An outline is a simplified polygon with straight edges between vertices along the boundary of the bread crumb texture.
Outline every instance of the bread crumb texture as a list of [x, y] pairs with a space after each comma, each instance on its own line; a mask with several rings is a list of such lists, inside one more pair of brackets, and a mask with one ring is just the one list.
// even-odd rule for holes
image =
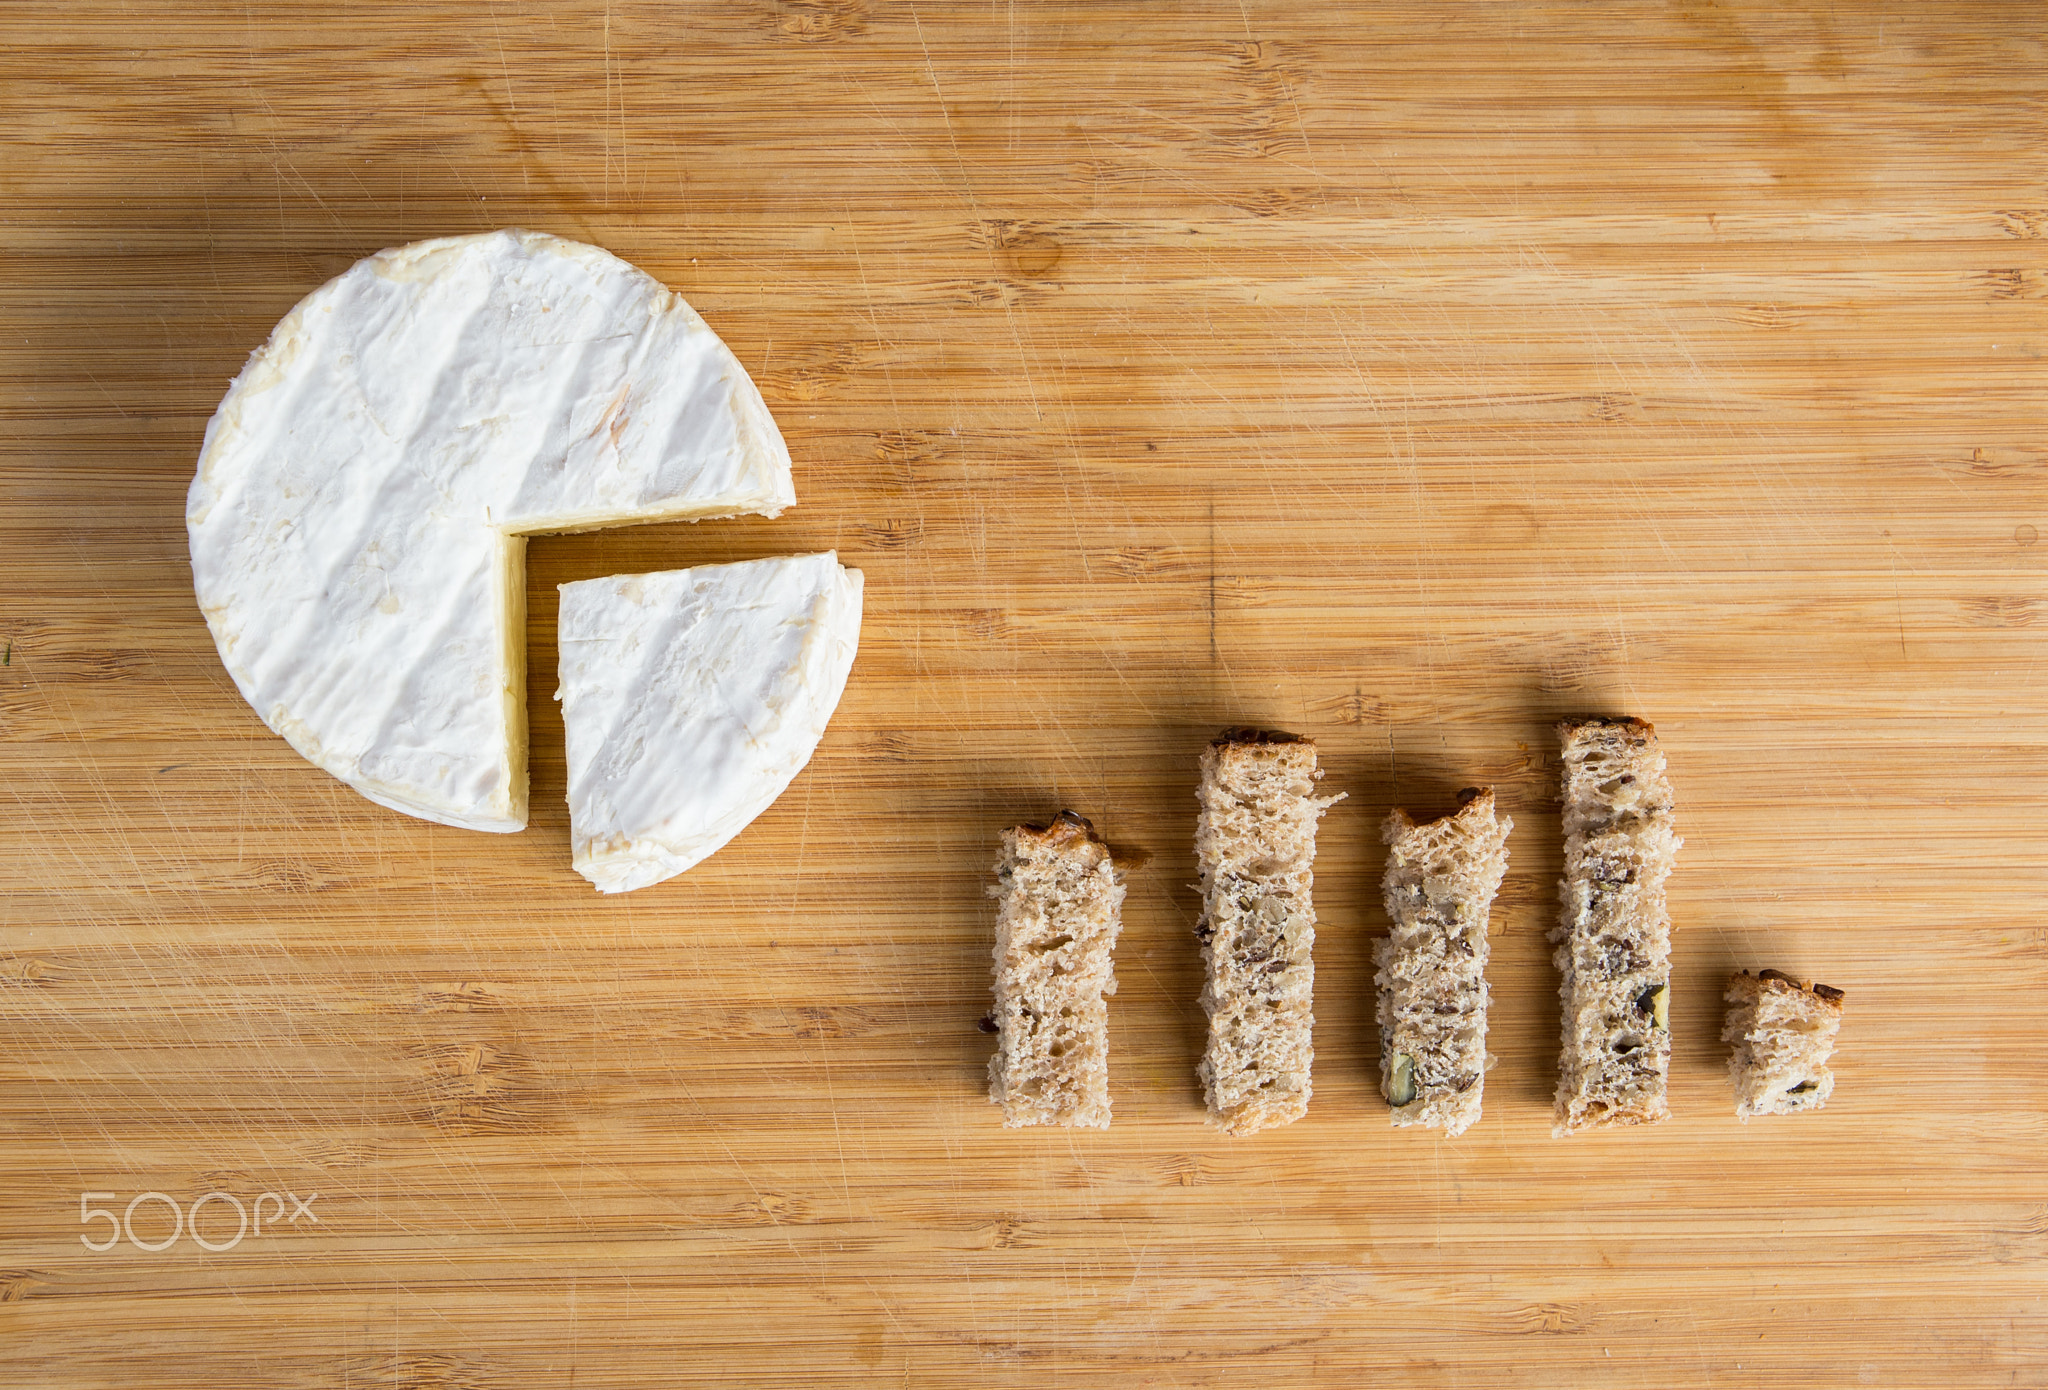
[[1196, 929], [1207, 970], [1201, 1002], [1211, 1027], [1199, 1070], [1211, 1124], [1233, 1136], [1292, 1122], [1305, 1114], [1311, 1096], [1314, 913], [1312, 891], [1316, 828], [1323, 811], [1343, 797], [1315, 795], [1320, 774], [1314, 743], [1288, 735], [1233, 729], [1201, 754], [1196, 845], [1204, 909]]
[[1126, 894], [1107, 847], [1082, 817], [1063, 811], [1050, 827], [1026, 825], [1005, 831], [991, 895], [999, 901], [993, 966], [997, 1049], [989, 1068], [991, 1100], [1001, 1107], [1005, 1127], [1040, 1125], [1106, 1127], [1112, 1122], [1108, 1077], [1107, 998], [1115, 992], [1112, 953], [1121, 928], [1121, 906]]
[[1722, 1037], [1734, 1045], [1728, 1065], [1736, 1096], [1736, 1113], [1745, 1123], [1751, 1116], [1789, 1114], [1822, 1108], [1834, 1089], [1834, 1076], [1829, 1064], [1841, 1022], [1845, 992], [1767, 969], [1757, 974], [1739, 972], [1731, 977], [1724, 997], [1729, 1006]]
[[1553, 1133], [1562, 1136], [1603, 1127], [1657, 1123], [1669, 1117], [1666, 1093], [1671, 1044], [1668, 1019], [1671, 923], [1664, 889], [1682, 842], [1673, 830], [1672, 792], [1653, 726], [1637, 718], [1594, 718], [1560, 722], [1566, 872], [1560, 883], [1561, 919], [1551, 935], [1561, 979], [1562, 1041]]
[[1420, 825], [1398, 807], [1388, 816], [1381, 833], [1390, 850], [1381, 887], [1393, 934], [1373, 945], [1381, 1048], [1381, 1088], [1396, 1126], [1423, 1125], [1459, 1135], [1481, 1116], [1484, 1076], [1492, 1061], [1485, 1049], [1490, 992], [1485, 978], [1490, 908], [1507, 868], [1506, 840], [1514, 822], [1497, 814], [1492, 790], [1472, 791], [1457, 813]]

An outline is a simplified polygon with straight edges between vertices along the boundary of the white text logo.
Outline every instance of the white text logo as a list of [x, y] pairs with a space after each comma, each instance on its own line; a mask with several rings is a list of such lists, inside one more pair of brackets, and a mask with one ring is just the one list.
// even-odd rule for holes
[[[316, 1225], [320, 1220], [311, 1208], [319, 1193], [300, 1197], [292, 1193], [265, 1192], [253, 1199], [253, 1210], [232, 1194], [215, 1191], [203, 1195], [184, 1208], [168, 1194], [152, 1191], [135, 1195], [117, 1217], [114, 1209], [91, 1205], [98, 1200], [118, 1200], [118, 1194], [110, 1192], [80, 1193], [80, 1223], [86, 1226], [104, 1220], [111, 1229], [96, 1243], [92, 1233], [81, 1233], [81, 1243], [89, 1250], [100, 1253], [111, 1249], [124, 1237], [138, 1250], [157, 1252], [167, 1250], [186, 1234], [206, 1251], [220, 1252], [234, 1249], [247, 1235], [262, 1235], [266, 1216], [273, 1227], [280, 1219], [294, 1225], [303, 1218]], [[160, 1239], [146, 1240], [137, 1235], [134, 1222], [139, 1207], [148, 1215], [157, 1204], [168, 1210], [171, 1231]], [[234, 1222], [233, 1234], [225, 1238], [227, 1217], [232, 1210]], [[202, 1233], [201, 1212], [207, 1212], [206, 1231]]]

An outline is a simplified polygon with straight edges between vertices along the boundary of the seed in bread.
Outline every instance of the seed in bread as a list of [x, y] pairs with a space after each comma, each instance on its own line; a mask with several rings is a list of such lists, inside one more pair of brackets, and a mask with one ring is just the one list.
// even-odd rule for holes
[[997, 883], [989, 893], [999, 901], [994, 956], [994, 1024], [999, 1040], [989, 1068], [991, 1100], [1002, 1108], [1006, 1128], [1039, 1125], [1106, 1127], [1112, 1122], [1108, 1082], [1107, 997], [1116, 991], [1111, 954], [1121, 928], [1120, 911], [1125, 892], [1107, 847], [1084, 818], [1064, 810], [1049, 827], [1025, 825], [1003, 832]]
[[1456, 1137], [1481, 1116], [1484, 1074], [1489, 1064], [1486, 1043], [1489, 990], [1485, 977], [1490, 907], [1507, 867], [1506, 841], [1513, 820], [1496, 815], [1492, 789], [1467, 789], [1458, 813], [1419, 825], [1402, 808], [1393, 810], [1382, 827], [1389, 854], [1383, 880], [1383, 898], [1394, 932], [1374, 945], [1383, 1095], [1392, 1108], [1393, 1124], [1439, 1127]]
[[1554, 1132], [1560, 1136], [1602, 1127], [1656, 1123], [1669, 1117], [1666, 1089], [1671, 1046], [1668, 1018], [1671, 925], [1664, 889], [1682, 842], [1673, 830], [1671, 786], [1653, 726], [1634, 718], [1590, 718], [1561, 722], [1566, 876], [1560, 881], [1561, 921], [1551, 935], [1561, 979], [1562, 1043]]
[[1736, 1113], [1745, 1123], [1751, 1116], [1795, 1113], [1822, 1108], [1834, 1089], [1834, 1076], [1828, 1064], [1835, 1044], [1843, 1012], [1844, 991], [1769, 969], [1756, 974], [1743, 971], [1732, 975], [1724, 996], [1729, 1006], [1722, 1040], [1735, 1044], [1728, 1065], [1736, 1096]]
[[1342, 798], [1313, 795], [1320, 771], [1314, 743], [1290, 734], [1236, 728], [1225, 733], [1202, 751], [1196, 842], [1204, 907], [1197, 928], [1207, 972], [1201, 1003], [1210, 1021], [1207, 1049], [1198, 1069], [1212, 1126], [1241, 1136], [1301, 1118], [1311, 1095], [1314, 913], [1312, 891], [1316, 825], [1325, 808]]

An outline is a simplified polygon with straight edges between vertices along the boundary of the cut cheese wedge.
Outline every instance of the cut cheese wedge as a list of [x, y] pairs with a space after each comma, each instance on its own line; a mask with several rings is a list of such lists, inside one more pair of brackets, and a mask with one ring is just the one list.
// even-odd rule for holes
[[734, 356], [680, 297], [607, 251], [535, 233], [507, 231], [420, 243], [370, 256], [302, 300], [251, 358], [210, 421], [186, 510], [196, 593], [226, 667], [257, 714], [304, 756], [381, 805], [445, 824], [501, 833], [527, 823], [523, 553], [526, 535], [658, 520], [778, 513], [795, 501], [787, 449], [757, 390]]
[[825, 553], [584, 581], [560, 586], [559, 665], [574, 868], [606, 894], [647, 886], [685, 871], [726, 844], [773, 803], [810, 759], [843, 693], [858, 645], [864, 576]]

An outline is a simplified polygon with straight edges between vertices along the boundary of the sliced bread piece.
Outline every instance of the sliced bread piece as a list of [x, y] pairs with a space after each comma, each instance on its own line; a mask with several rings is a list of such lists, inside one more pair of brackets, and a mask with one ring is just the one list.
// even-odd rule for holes
[[1211, 1124], [1234, 1136], [1294, 1121], [1304, 1115], [1311, 1095], [1314, 912], [1312, 890], [1316, 827], [1324, 810], [1340, 798], [1313, 795], [1320, 772], [1314, 743], [1290, 734], [1237, 728], [1226, 732], [1202, 752], [1196, 844], [1204, 908], [1196, 929], [1208, 974], [1200, 1001], [1211, 1022], [1205, 1055], [1199, 1066]]
[[994, 1023], [999, 1043], [989, 1066], [991, 1100], [1002, 1108], [1006, 1128], [1039, 1125], [1106, 1127], [1112, 1122], [1108, 1084], [1107, 997], [1116, 991], [1111, 954], [1121, 928], [1120, 908], [1125, 895], [1107, 847], [1084, 818], [1063, 810], [1050, 826], [1023, 825], [1003, 832], [997, 884], [988, 891], [999, 901], [994, 956]]
[[1491, 904], [1507, 868], [1506, 840], [1514, 822], [1496, 815], [1492, 789], [1466, 789], [1457, 813], [1420, 825], [1397, 807], [1382, 827], [1389, 854], [1383, 880], [1383, 898], [1394, 933], [1374, 946], [1383, 1095], [1392, 1108], [1393, 1124], [1440, 1127], [1455, 1137], [1479, 1118], [1486, 1069], [1488, 924]]
[[1753, 1115], [1787, 1114], [1823, 1108], [1835, 1085], [1829, 1063], [1841, 1022], [1845, 991], [1799, 979], [1773, 969], [1754, 974], [1740, 971], [1731, 977], [1725, 995], [1729, 1008], [1722, 1039], [1735, 1045], [1728, 1065], [1736, 1094], [1736, 1114], [1745, 1122]]
[[1562, 1039], [1554, 1134], [1561, 1136], [1602, 1127], [1656, 1123], [1669, 1117], [1666, 1090], [1671, 1044], [1668, 1016], [1671, 928], [1664, 887], [1682, 842], [1673, 830], [1671, 787], [1653, 726], [1634, 718], [1589, 718], [1561, 722], [1566, 876], [1560, 881], [1561, 922], [1551, 934], [1561, 978]]

